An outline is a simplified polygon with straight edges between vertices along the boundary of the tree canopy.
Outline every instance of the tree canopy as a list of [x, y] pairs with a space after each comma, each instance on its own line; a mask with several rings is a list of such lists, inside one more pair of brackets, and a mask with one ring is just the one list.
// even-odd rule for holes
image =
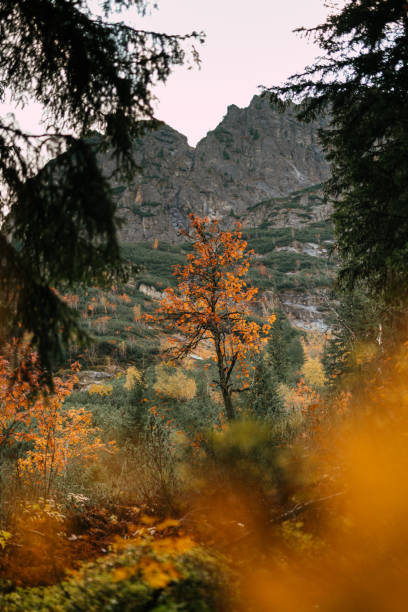
[[[40, 102], [43, 108], [44, 133], [32, 135], [20, 129], [13, 117], [0, 118], [0, 266], [1, 339], [29, 332], [32, 345], [38, 346], [42, 364], [50, 368], [55, 358], [71, 338], [84, 339], [73, 312], [60, 298], [54, 287], [70, 287], [77, 283], [103, 283], [113, 275], [124, 277], [127, 269], [121, 259], [116, 234], [118, 223], [113, 185], [119, 174], [130, 176], [136, 169], [131, 155], [135, 137], [153, 124], [152, 87], [156, 81], [166, 81], [172, 67], [185, 61], [188, 44], [193, 58], [197, 56], [192, 42], [203, 39], [198, 33], [176, 36], [136, 29], [110, 18], [117, 9], [133, 7], [142, 15], [148, 4], [143, 0], [106, 0], [100, 3], [103, 13], [92, 13], [88, 0], [0, 0], [0, 101], [9, 96], [16, 106], [24, 106], [34, 100]], [[108, 149], [112, 157], [112, 174], [103, 173], [97, 162], [97, 154]], [[97, 138], [89, 136], [95, 129], [103, 136]], [[51, 158], [52, 162], [44, 166], [44, 161]]]
[[321, 130], [320, 135], [326, 155], [331, 164], [331, 177], [327, 184], [327, 192], [334, 205], [334, 219], [338, 250], [342, 260], [340, 280], [343, 287], [353, 287], [356, 282], [365, 281], [373, 293], [384, 298], [386, 303], [406, 302], [406, 284], [408, 280], [408, 145], [407, 137], [408, 119], [408, 4], [401, 0], [347, 0], [342, 8], [335, 10], [321, 26], [308, 30], [300, 29], [304, 35], [314, 37], [325, 55], [301, 73], [292, 76], [284, 86], [270, 88], [274, 102], [289, 100], [301, 101], [298, 117], [307, 121], [324, 112], [328, 118], [327, 128]]
[[[273, 314], [267, 323], [262, 326], [249, 318], [249, 307], [257, 292], [257, 288], [249, 287], [245, 279], [250, 263], [251, 251], [246, 251], [247, 243], [243, 240], [239, 224], [235, 231], [222, 231], [217, 221], [190, 215], [191, 237], [194, 250], [187, 255], [188, 263], [184, 266], [175, 266], [174, 273], [178, 280], [177, 290], [168, 287], [155, 315], [145, 315], [147, 320], [163, 322], [166, 330], [183, 335], [181, 341], [176, 338], [174, 347], [168, 351], [171, 357], [175, 360], [186, 357], [203, 342], [208, 341], [214, 349], [214, 358], [217, 364], [218, 378], [217, 383], [222, 394], [227, 419], [232, 419], [236, 416], [232, 401], [232, 394], [249, 388], [246, 381], [250, 375], [247, 358], [251, 353], [258, 353], [267, 340], [266, 336], [276, 318]], [[234, 370], [240, 369], [239, 378], [233, 376]]]

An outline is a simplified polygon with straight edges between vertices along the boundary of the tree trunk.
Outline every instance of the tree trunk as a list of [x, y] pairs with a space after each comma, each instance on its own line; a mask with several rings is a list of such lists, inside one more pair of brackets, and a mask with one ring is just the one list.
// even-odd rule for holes
[[231, 395], [228, 391], [228, 389], [222, 388], [222, 392], [225, 410], [228, 420], [234, 420], [236, 415], [235, 416], [235, 411], [232, 404], [232, 400]]
[[221, 389], [222, 393], [225, 411], [228, 420], [230, 421], [235, 419], [235, 411], [232, 402], [231, 393], [229, 390], [225, 371], [223, 354], [222, 354], [220, 338], [219, 338], [218, 334], [214, 334], [215, 347], [217, 356], [218, 369], [219, 377], [219, 385]]

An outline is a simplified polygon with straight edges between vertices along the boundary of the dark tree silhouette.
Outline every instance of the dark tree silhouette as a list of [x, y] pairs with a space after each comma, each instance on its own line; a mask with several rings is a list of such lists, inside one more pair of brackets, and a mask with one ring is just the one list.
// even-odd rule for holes
[[[32, 345], [38, 347], [42, 363], [48, 370], [71, 338], [84, 339], [74, 314], [53, 289], [56, 285], [67, 288], [78, 283], [102, 283], [112, 275], [123, 277], [126, 271], [120, 255], [116, 234], [117, 225], [115, 195], [111, 187], [119, 175], [130, 176], [135, 170], [131, 155], [135, 137], [154, 125], [151, 88], [156, 81], [166, 81], [172, 66], [183, 63], [187, 52], [193, 60], [198, 58], [193, 43], [202, 39], [202, 34], [175, 36], [135, 29], [108, 19], [115, 10], [133, 6], [142, 15], [146, 9], [145, 0], [107, 0], [103, 2], [104, 17], [93, 14], [87, 0], [0, 0], [0, 100], [8, 92], [16, 105], [24, 105], [33, 100], [40, 102], [44, 109], [44, 134], [31, 135], [22, 131], [12, 118], [0, 118], [0, 188], [1, 208], [0, 253], [0, 339], [30, 332]], [[111, 176], [104, 175], [96, 161], [98, 152], [109, 149], [113, 159]], [[104, 136], [89, 137], [95, 129]], [[55, 158], [44, 167], [44, 159]]]
[[353, 287], [356, 283], [365, 282], [376, 298], [384, 298], [385, 304], [392, 304], [395, 311], [403, 312], [407, 304], [408, 257], [408, 4], [402, 0], [347, 0], [343, 7], [332, 13], [324, 24], [310, 30], [299, 30], [305, 35], [314, 37], [325, 55], [302, 73], [295, 75], [282, 87], [273, 87], [270, 91], [275, 102], [284, 99], [303, 100], [298, 112], [301, 119], [310, 120], [323, 112], [328, 115], [328, 126], [320, 134], [327, 157], [331, 164], [332, 177], [327, 184], [327, 191], [333, 203], [337, 245], [342, 261], [340, 280], [343, 287]]

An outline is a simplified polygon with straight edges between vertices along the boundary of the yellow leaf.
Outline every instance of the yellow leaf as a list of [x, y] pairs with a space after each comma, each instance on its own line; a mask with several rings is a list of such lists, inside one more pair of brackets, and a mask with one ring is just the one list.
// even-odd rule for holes
[[11, 538], [12, 536], [13, 535], [9, 532], [5, 531], [0, 531], [0, 545], [2, 549], [4, 549], [6, 545], [7, 540]]

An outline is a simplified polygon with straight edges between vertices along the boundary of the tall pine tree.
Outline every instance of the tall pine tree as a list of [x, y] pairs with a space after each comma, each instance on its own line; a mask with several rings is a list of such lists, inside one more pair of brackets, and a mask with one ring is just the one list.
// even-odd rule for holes
[[[12, 117], [0, 118], [0, 342], [11, 334], [22, 336], [24, 332], [29, 332], [32, 344], [38, 347], [43, 365], [49, 368], [72, 336], [83, 340], [75, 315], [53, 289], [57, 285], [69, 288], [78, 283], [103, 283], [112, 275], [124, 276], [125, 271], [118, 247], [115, 193], [111, 189], [112, 180], [123, 174], [128, 177], [136, 170], [131, 156], [134, 139], [146, 129], [146, 119], [153, 121], [152, 96], [151, 90], [154, 83], [166, 80], [173, 66], [184, 62], [187, 42], [196, 40], [200, 35], [172, 36], [133, 28], [108, 18], [118, 9], [133, 7], [142, 14], [148, 4], [143, 0], [106, 0], [102, 1], [105, 17], [92, 13], [92, 3], [84, 0], [0, 0], [0, 102], [7, 94], [18, 107], [37, 100], [44, 109], [44, 133], [32, 135], [21, 130]], [[109, 148], [112, 155], [113, 176], [104, 175], [96, 161], [98, 152]], [[83, 138], [95, 129], [102, 134], [101, 138]], [[44, 159], [56, 158], [43, 169]]]
[[249, 395], [249, 404], [251, 412], [256, 418], [263, 419], [272, 419], [278, 415], [283, 409], [283, 401], [279, 390], [278, 379], [275, 373], [273, 365], [268, 362], [265, 355], [260, 355], [255, 366], [254, 378]]
[[366, 282], [371, 292], [393, 306], [394, 313], [403, 325], [407, 317], [401, 315], [407, 306], [408, 257], [408, 4], [402, 0], [347, 0], [342, 8], [330, 15], [325, 23], [311, 30], [299, 30], [304, 34], [315, 38], [325, 55], [302, 73], [295, 75], [282, 87], [273, 87], [270, 91], [275, 102], [287, 99], [302, 101], [298, 117], [307, 121], [324, 112], [328, 117], [328, 125], [320, 134], [326, 155], [331, 165], [331, 178], [327, 184], [327, 192], [334, 206], [334, 219], [338, 250], [341, 257], [340, 281], [343, 287], [352, 287], [359, 281]]

